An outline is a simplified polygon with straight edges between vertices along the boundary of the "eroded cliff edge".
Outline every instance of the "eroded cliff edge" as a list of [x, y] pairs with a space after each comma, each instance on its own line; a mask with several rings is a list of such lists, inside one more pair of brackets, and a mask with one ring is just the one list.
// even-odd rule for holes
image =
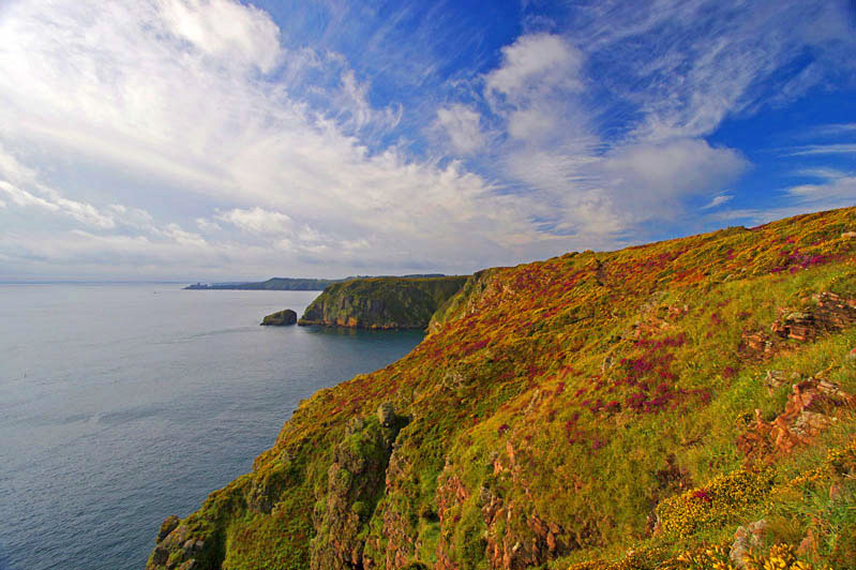
[[458, 276], [445, 276], [443, 277], [417, 278], [394, 277], [360, 278], [330, 285], [308, 306], [299, 322], [300, 325], [318, 325], [376, 329], [426, 329], [433, 314], [461, 289], [468, 277]]
[[199, 511], [185, 519], [166, 522], [148, 568], [215, 569], [517, 569], [537, 567], [557, 569], [754, 567], [748, 551], [791, 568], [796, 560], [843, 570], [856, 558], [856, 527], [851, 510], [856, 488], [856, 208], [790, 218], [753, 229], [738, 228], [606, 253], [572, 253], [549, 261], [480, 272], [435, 316], [429, 335], [410, 355], [386, 368], [321, 391], [302, 404], [282, 430], [274, 447], [256, 460], [253, 471], [211, 495]]

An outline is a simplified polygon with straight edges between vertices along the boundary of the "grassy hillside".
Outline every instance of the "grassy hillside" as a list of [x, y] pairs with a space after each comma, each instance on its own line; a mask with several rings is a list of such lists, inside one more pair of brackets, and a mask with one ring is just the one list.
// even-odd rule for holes
[[331, 285], [307, 307], [299, 323], [303, 325], [316, 324], [362, 328], [392, 329], [397, 328], [426, 328], [433, 314], [465, 284], [467, 277], [400, 278], [396, 277], [381, 277], [377, 278], [360, 278]]
[[168, 519], [148, 568], [307, 569], [603, 569], [852, 568], [856, 555], [856, 288], [856, 208], [790, 218], [750, 230], [739, 228], [605, 253], [571, 253], [548, 261], [479, 272], [435, 317], [429, 335], [411, 354], [386, 368], [321, 391], [302, 404], [282, 430], [274, 447], [256, 460], [253, 472], [212, 494], [199, 511], [182, 521]]

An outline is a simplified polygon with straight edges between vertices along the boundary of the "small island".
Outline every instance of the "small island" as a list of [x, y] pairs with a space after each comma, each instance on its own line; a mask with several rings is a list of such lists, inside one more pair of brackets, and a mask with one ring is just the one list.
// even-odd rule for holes
[[297, 316], [296, 312], [290, 309], [286, 309], [268, 315], [264, 317], [260, 325], [265, 326], [287, 326], [297, 324]]

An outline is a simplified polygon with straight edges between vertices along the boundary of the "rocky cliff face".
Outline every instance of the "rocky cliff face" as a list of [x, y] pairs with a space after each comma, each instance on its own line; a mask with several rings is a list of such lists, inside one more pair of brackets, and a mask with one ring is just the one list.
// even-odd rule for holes
[[856, 479], [856, 208], [797, 217], [752, 229], [737, 228], [608, 253], [578, 252], [543, 262], [480, 272], [434, 318], [429, 336], [408, 356], [385, 369], [316, 393], [287, 422], [273, 448], [256, 459], [254, 471], [211, 495], [197, 514], [165, 522], [148, 568], [463, 570], [545, 568], [553, 570], [751, 568], [851, 568], [856, 555], [856, 521], [852, 518]]
[[329, 286], [306, 310], [298, 324], [305, 325], [318, 324], [328, 326], [381, 329], [423, 329], [427, 327], [432, 316], [438, 309], [460, 290], [466, 281], [466, 277], [405, 278], [390, 277], [355, 279]]

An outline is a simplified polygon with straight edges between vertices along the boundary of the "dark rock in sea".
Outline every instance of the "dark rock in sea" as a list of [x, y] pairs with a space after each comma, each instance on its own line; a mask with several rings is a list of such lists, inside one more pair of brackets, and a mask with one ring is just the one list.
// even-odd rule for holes
[[286, 309], [266, 316], [260, 324], [264, 326], [284, 326], [297, 324], [297, 316], [296, 312], [290, 309]]

